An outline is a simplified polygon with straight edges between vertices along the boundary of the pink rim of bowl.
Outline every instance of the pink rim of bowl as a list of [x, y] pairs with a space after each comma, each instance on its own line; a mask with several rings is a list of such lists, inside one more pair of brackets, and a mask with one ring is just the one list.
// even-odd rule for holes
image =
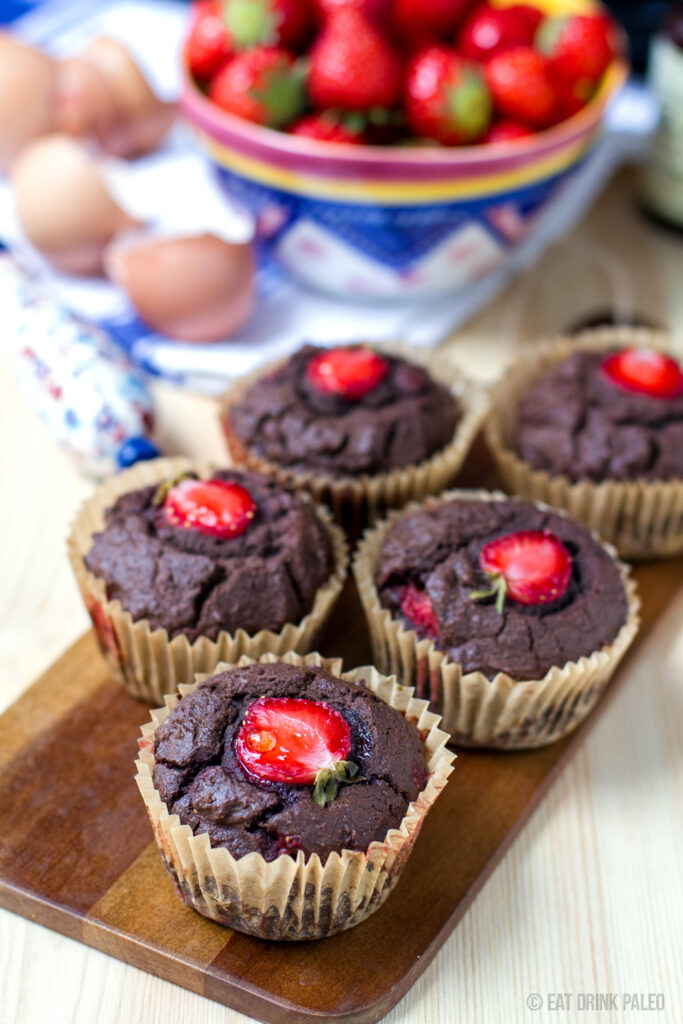
[[251, 158], [296, 172], [361, 181], [434, 181], [502, 172], [530, 165], [590, 138], [599, 126], [608, 103], [623, 85], [628, 76], [628, 62], [619, 58], [610, 65], [595, 96], [576, 114], [566, 120], [527, 139], [468, 147], [407, 149], [361, 145], [344, 145], [308, 139], [254, 124], [222, 110], [203, 94], [184, 63], [181, 107], [188, 121], [213, 142]]

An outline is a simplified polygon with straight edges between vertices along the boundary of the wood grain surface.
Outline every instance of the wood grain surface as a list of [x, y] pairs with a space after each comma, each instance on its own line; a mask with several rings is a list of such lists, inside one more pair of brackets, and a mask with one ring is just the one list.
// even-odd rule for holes
[[[683, 874], [680, 867], [683, 842], [683, 595], [680, 590], [629, 664], [623, 684], [427, 970], [386, 1018], [387, 1024], [563, 1024], [576, 1021], [603, 1024], [679, 1024], [683, 1019]], [[6, 707], [86, 629], [88, 622], [63, 552], [68, 524], [78, 504], [93, 488], [56, 448], [14, 383], [10, 360], [0, 346], [0, 653], [0, 706]], [[492, 380], [530, 337], [550, 333], [614, 303], [614, 275], [633, 310], [651, 320], [672, 326], [676, 346], [683, 353], [683, 248], [677, 238], [652, 228], [636, 211], [634, 176], [621, 175], [579, 229], [557, 246], [533, 273], [463, 329], [445, 349], [456, 363], [479, 379]], [[18, 1024], [247, 1024], [246, 1016], [11, 913], [0, 910], [0, 1021]], [[224, 452], [212, 402], [160, 384], [156, 388], [160, 437], [167, 451], [221, 459]], [[19, 712], [0, 750], [0, 762], [22, 747], [37, 715], [47, 730], [78, 700], [82, 680], [70, 679], [60, 691], [43, 692], [41, 704], [24, 718]], [[548, 1009], [549, 995], [662, 993], [666, 1002], [662, 1011]], [[168, 927], [188, 956], [209, 956], [201, 919], [188, 936], [173, 918]], [[138, 894], [125, 874], [111, 887], [107, 915], [123, 905], [125, 893]], [[153, 871], [155, 861], [146, 847], [138, 864]], [[48, 777], [53, 767], [38, 758], [35, 771]], [[545, 1001], [539, 1012], [527, 1000], [535, 993]]]
[[[148, 707], [124, 694], [112, 680], [89, 631], [0, 718], [0, 784], [7, 823], [0, 835], [0, 905], [154, 974], [272, 1024], [312, 1024], [320, 1020], [372, 1024], [384, 1017], [426, 968], [601, 710], [600, 706], [575, 735], [541, 750], [515, 753], [460, 751], [453, 778], [429, 815], [394, 893], [383, 907], [362, 925], [321, 942], [279, 943], [261, 941], [205, 920], [178, 900], [153, 842], [144, 807], [131, 777], [140, 725], [148, 719]], [[349, 668], [368, 662], [368, 637], [354, 585], [350, 582], [319, 644], [323, 653], [341, 655]], [[635, 570], [643, 605], [641, 643], [683, 581], [683, 558]], [[609, 701], [628, 675], [627, 659], [602, 701]], [[55, 712], [45, 717], [46, 695]]]

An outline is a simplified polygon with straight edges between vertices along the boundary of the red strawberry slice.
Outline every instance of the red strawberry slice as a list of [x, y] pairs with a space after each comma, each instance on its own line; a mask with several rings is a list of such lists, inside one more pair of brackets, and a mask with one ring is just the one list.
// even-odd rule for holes
[[433, 639], [439, 639], [439, 623], [433, 608], [431, 600], [426, 591], [411, 583], [403, 587], [400, 594], [400, 603], [402, 612], [415, 626], [418, 632]]
[[340, 396], [351, 401], [360, 399], [378, 386], [387, 374], [389, 367], [388, 361], [377, 353], [362, 347], [342, 347], [323, 352], [311, 359], [306, 368], [306, 379], [320, 393]]
[[226, 539], [240, 535], [246, 530], [255, 515], [257, 506], [248, 491], [237, 482], [217, 479], [199, 480], [187, 478], [171, 486], [166, 495], [163, 506], [167, 518], [174, 527], [193, 529], [205, 535]]
[[678, 362], [669, 356], [653, 350], [638, 348], [627, 348], [611, 354], [604, 359], [600, 367], [601, 371], [610, 383], [622, 389], [647, 395], [654, 398], [667, 399], [678, 397], [683, 394], [683, 370]]
[[550, 531], [520, 531], [504, 535], [484, 545], [480, 553], [480, 567], [492, 579], [489, 589], [471, 592], [470, 598], [476, 601], [495, 596], [497, 610], [502, 613], [506, 596], [521, 604], [534, 606], [556, 601], [565, 593], [570, 582], [572, 565], [570, 554], [562, 542]]
[[201, 0], [193, 6], [189, 32], [185, 44], [185, 56], [190, 70], [198, 79], [208, 79], [223, 65], [232, 52], [232, 44], [222, 17], [220, 4], [214, 0]]
[[314, 785], [313, 800], [323, 805], [335, 798], [339, 784], [350, 781], [357, 773], [358, 766], [346, 760], [351, 747], [351, 736], [348, 724], [340, 713], [325, 703], [302, 698], [284, 698], [262, 697], [251, 704], [244, 718], [236, 740], [236, 751], [240, 762], [248, 773], [262, 780], [300, 786]]

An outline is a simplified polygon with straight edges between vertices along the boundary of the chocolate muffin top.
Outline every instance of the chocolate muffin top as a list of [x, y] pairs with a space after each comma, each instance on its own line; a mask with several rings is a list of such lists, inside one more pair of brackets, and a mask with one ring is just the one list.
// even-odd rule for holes
[[[462, 666], [464, 672], [480, 671], [490, 678], [503, 671], [516, 680], [541, 679], [551, 667], [586, 656], [612, 642], [627, 618], [627, 598], [618, 565], [584, 528], [572, 520], [520, 501], [480, 501], [454, 500], [404, 516], [387, 534], [375, 574], [381, 604], [407, 627], [433, 639], [437, 647]], [[482, 550], [495, 553], [502, 545], [486, 546], [503, 536], [507, 538], [498, 554], [521, 543], [529, 578], [513, 578], [500, 601], [500, 575], [482, 568]], [[536, 575], [540, 563], [546, 568], [551, 585], [539, 590]]]
[[677, 394], [670, 388], [659, 394], [633, 390], [620, 384], [618, 377], [603, 371], [605, 358], [617, 355], [621, 350], [607, 352], [577, 351], [537, 379], [523, 397], [519, 405], [516, 446], [521, 457], [536, 469], [567, 476], [572, 481], [585, 479], [597, 482], [609, 478], [617, 480], [683, 478], [683, 390]]
[[[345, 352], [358, 353], [360, 348], [326, 350], [308, 345], [300, 350], [275, 372], [255, 382], [229, 410], [229, 428], [252, 451], [277, 465], [301, 472], [310, 471], [338, 477], [380, 473], [419, 463], [447, 445], [452, 439], [460, 414], [457, 401], [447, 387], [436, 382], [424, 369], [400, 358], [375, 354], [361, 365], [339, 367]], [[321, 358], [331, 352], [337, 361], [329, 373], [318, 373]]]
[[[279, 662], [230, 669], [205, 680], [192, 694], [182, 698], [155, 733], [154, 783], [170, 813], [174, 813], [197, 834], [207, 833], [213, 846], [224, 846], [237, 858], [256, 851], [269, 861], [284, 853], [318, 853], [323, 862], [332, 851], [363, 850], [399, 825], [409, 805], [426, 785], [428, 775], [424, 747], [416, 727], [364, 686], [346, 682], [317, 667], [301, 667]], [[281, 756], [273, 769], [274, 779], [244, 768], [240, 745], [247, 739], [254, 749], [270, 753], [276, 741], [280, 711], [287, 716], [287, 707], [306, 702], [304, 726], [320, 716], [319, 731], [298, 755], [321, 767], [327, 755], [327, 718], [338, 719], [350, 742], [346, 763], [357, 769], [349, 784], [341, 784], [334, 796], [323, 804], [314, 800], [314, 784], [293, 784], [284, 779], [294, 775], [295, 751], [291, 762]], [[254, 732], [253, 716], [264, 701], [270, 704], [269, 732]]]
[[[165, 628], [171, 637], [184, 633], [191, 643], [201, 635], [214, 639], [223, 630], [232, 634], [240, 628], [253, 635], [262, 629], [278, 631], [287, 623], [297, 623], [311, 610], [317, 589], [329, 578], [334, 563], [330, 535], [310, 502], [287, 491], [283, 486], [255, 473], [219, 471], [211, 479], [237, 485], [227, 491], [230, 515], [244, 514], [232, 536], [217, 535], [200, 503], [198, 514], [200, 525], [194, 525], [190, 510], [183, 526], [168, 499], [154, 485], [121, 495], [107, 512], [104, 530], [94, 536], [92, 548], [84, 560], [88, 569], [106, 582], [107, 598], [118, 599], [134, 620], [147, 619], [152, 629]], [[203, 531], [200, 521], [210, 523]]]

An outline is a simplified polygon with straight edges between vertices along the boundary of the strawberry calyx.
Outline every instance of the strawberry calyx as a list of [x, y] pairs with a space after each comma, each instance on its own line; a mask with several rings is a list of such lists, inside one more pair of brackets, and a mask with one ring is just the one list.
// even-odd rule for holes
[[320, 769], [316, 776], [312, 796], [314, 802], [323, 807], [334, 801], [341, 785], [353, 782], [364, 781], [362, 777], [358, 777], [359, 766], [351, 761], [338, 761], [329, 767]]
[[469, 596], [472, 601], [477, 602], [485, 600], [492, 597], [495, 598], [495, 606], [498, 613], [503, 614], [507, 589], [507, 581], [502, 573], [487, 574], [491, 582], [490, 587], [483, 589], [472, 591]]
[[494, 598], [496, 610], [503, 615], [506, 598], [526, 606], [536, 606], [553, 603], [563, 596], [569, 585], [572, 569], [571, 555], [561, 540], [549, 531], [531, 531], [519, 531], [503, 535], [484, 545], [479, 556], [480, 567], [489, 579], [489, 586], [470, 592], [470, 599], [475, 602]]
[[279, 40], [278, 29], [282, 20], [282, 15], [273, 10], [270, 0], [232, 0], [224, 6], [223, 19], [236, 49], [248, 49], [257, 45], [275, 46]]
[[347, 759], [352, 745], [349, 725], [340, 713], [325, 703], [304, 698], [289, 698], [261, 697], [251, 704], [245, 715], [236, 740], [237, 757], [246, 772], [262, 781], [313, 787], [312, 798], [317, 805], [324, 806], [336, 799], [340, 785], [361, 781], [358, 765]]

